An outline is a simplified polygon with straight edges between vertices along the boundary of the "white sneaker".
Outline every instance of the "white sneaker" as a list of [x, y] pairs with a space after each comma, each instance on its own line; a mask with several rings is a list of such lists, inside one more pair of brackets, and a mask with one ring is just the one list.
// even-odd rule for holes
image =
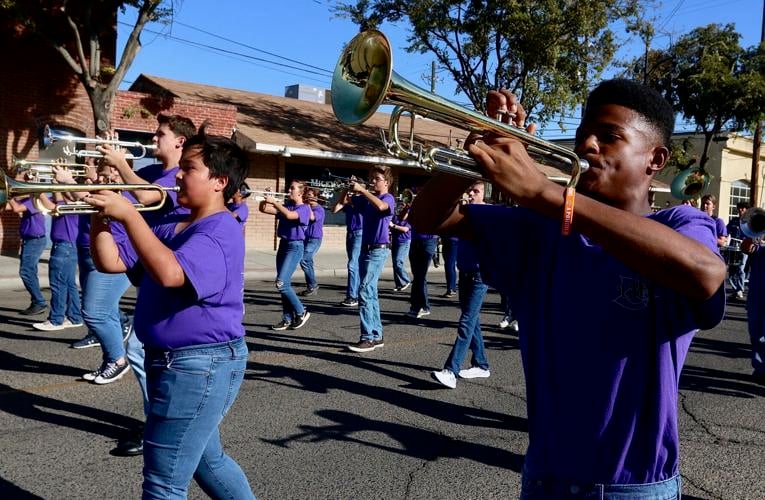
[[416, 313], [416, 318], [421, 318], [427, 316], [431, 314], [431, 310], [421, 309]]
[[475, 366], [468, 369], [460, 370], [459, 375], [460, 378], [468, 379], [477, 378], [486, 378], [490, 377], [490, 371], [476, 366]]
[[736, 298], [739, 299], [744, 299], [744, 295], [743, 291], [737, 291], [736, 294]]
[[35, 323], [31, 326], [37, 330], [46, 331], [55, 331], [62, 330], [67, 327], [63, 325], [65, 324], [57, 325], [54, 324], [48, 320], [39, 323]]
[[514, 320], [513, 321], [509, 323], [508, 328], [513, 331], [516, 332], [520, 331], [519, 330], [518, 320]]
[[449, 369], [444, 369], [439, 371], [433, 371], [432, 375], [438, 382], [447, 387], [452, 389], [456, 389], [456, 377]]
[[77, 323], [73, 323], [72, 321], [67, 318], [63, 321], [62, 326], [65, 328], [72, 328], [84, 326], [82, 322]]

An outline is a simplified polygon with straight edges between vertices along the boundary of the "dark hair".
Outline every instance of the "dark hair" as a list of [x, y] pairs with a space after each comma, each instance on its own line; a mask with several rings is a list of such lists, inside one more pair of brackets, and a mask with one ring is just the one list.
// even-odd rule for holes
[[223, 192], [224, 200], [229, 200], [243, 185], [249, 170], [249, 162], [248, 157], [244, 150], [229, 138], [222, 136], [208, 135], [204, 132], [208, 124], [204, 123], [195, 135], [188, 137], [183, 146], [184, 151], [194, 148], [199, 148], [204, 164], [210, 171], [210, 178], [216, 178], [226, 177], [228, 182]]
[[643, 84], [628, 79], [613, 79], [601, 82], [589, 95], [585, 108], [585, 115], [595, 108], [604, 105], [613, 104], [623, 106], [636, 112], [646, 119], [654, 129], [663, 146], [669, 147], [674, 126], [675, 117], [671, 104], [655, 90]]
[[181, 136], [188, 139], [197, 134], [197, 130], [192, 120], [186, 117], [179, 115], [174, 115], [158, 114], [157, 119], [159, 125], [167, 124], [169, 129], [177, 136]]
[[749, 209], [750, 207], [750, 203], [746, 201], [741, 201], [736, 204], [737, 209]]

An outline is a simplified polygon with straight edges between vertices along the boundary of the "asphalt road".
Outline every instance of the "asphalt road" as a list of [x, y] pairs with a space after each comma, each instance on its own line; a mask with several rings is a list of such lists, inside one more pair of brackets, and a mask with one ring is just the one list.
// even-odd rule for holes
[[[258, 497], [266, 499], [366, 498], [439, 499], [486, 498], [517, 498], [523, 454], [527, 443], [524, 390], [517, 338], [495, 328], [501, 316], [497, 294], [488, 295], [482, 318], [493, 375], [488, 379], [459, 381], [456, 391], [442, 388], [431, 380], [429, 371], [441, 367], [453, 342], [458, 314], [456, 299], [433, 298], [433, 315], [417, 321], [405, 320], [408, 294], [394, 294], [389, 278], [380, 282], [386, 346], [364, 355], [349, 352], [344, 347], [358, 338], [358, 312], [333, 305], [343, 298], [344, 279], [323, 279], [319, 294], [304, 301], [313, 315], [304, 329], [272, 333], [267, 326], [280, 320], [278, 295], [269, 281], [248, 281], [245, 292], [247, 341], [251, 352], [247, 375], [237, 401], [221, 428], [226, 450], [243, 466]], [[23, 290], [0, 290], [0, 498], [92, 499], [140, 497], [141, 458], [119, 458], [108, 454], [118, 437], [142, 417], [138, 390], [132, 374], [108, 386], [95, 386], [77, 378], [100, 364], [100, 349], [71, 350], [67, 344], [83, 336], [83, 328], [47, 333], [32, 330], [28, 319], [15, 314], [29, 302]], [[748, 340], [743, 305], [731, 304], [724, 324], [696, 338], [681, 379], [680, 417], [684, 498], [765, 499], [765, 387], [749, 383]], [[189, 498], [205, 498], [200, 489], [193, 484]], [[128, 310], [134, 305], [130, 294], [122, 301]], [[433, 294], [444, 292], [443, 283], [432, 287]]]

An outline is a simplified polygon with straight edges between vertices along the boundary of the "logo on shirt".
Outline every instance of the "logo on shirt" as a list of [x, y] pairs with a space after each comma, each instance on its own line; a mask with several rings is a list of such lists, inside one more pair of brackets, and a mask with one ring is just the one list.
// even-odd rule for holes
[[641, 279], [637, 279], [633, 277], [620, 276], [619, 293], [621, 294], [613, 300], [623, 308], [634, 311], [646, 308], [648, 304], [649, 296], [649, 292], [647, 282]]

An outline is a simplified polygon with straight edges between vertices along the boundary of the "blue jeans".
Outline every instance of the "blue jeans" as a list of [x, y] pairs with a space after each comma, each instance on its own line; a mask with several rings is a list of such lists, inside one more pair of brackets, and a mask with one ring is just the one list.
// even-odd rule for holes
[[126, 348], [126, 356], [130, 364], [142, 394], [143, 402], [144, 414], [147, 415], [149, 410], [149, 404], [146, 380], [145, 363], [145, 352], [143, 344], [139, 340], [135, 331], [132, 331], [127, 339]]
[[102, 273], [96, 269], [87, 246], [78, 249], [79, 264], [82, 272], [87, 272], [87, 277], [83, 286], [83, 318], [88, 329], [99, 339], [103, 352], [103, 361], [112, 362], [125, 357], [125, 348], [123, 343], [122, 314], [119, 308], [119, 300], [131, 284], [124, 273], [116, 274]]
[[82, 315], [81, 300], [76, 280], [77, 262], [77, 251], [73, 242], [53, 242], [49, 264], [49, 280], [51, 291], [50, 310], [48, 320], [55, 325], [61, 325], [66, 317], [75, 324], [82, 323]]
[[355, 231], [348, 231], [346, 235], [346, 252], [348, 260], [347, 267], [347, 285], [346, 298], [357, 299], [359, 294], [359, 287], [360, 283], [359, 272], [359, 260], [361, 251], [362, 231], [359, 230]]
[[218, 499], [255, 499], [243, 470], [233, 459], [224, 453], [220, 439], [219, 425], [235, 401], [245, 373], [248, 353], [244, 338], [228, 342], [187, 347], [164, 352], [148, 350], [146, 354], [147, 379], [150, 402], [144, 437], [143, 499], [187, 499], [188, 487], [193, 477], [208, 496]]
[[747, 254], [743, 254], [742, 260], [740, 264], [732, 265], [728, 266], [729, 283], [734, 293], [741, 291], [742, 293], [745, 288], [745, 267], [749, 256]]
[[564, 481], [535, 481], [528, 479], [524, 473], [522, 477], [522, 488], [520, 500], [557, 498], [578, 499], [626, 500], [679, 500], [681, 493], [681, 475], [656, 483], [620, 485], [598, 484], [580, 485]]
[[304, 273], [305, 277], [305, 281], [308, 289], [313, 289], [318, 286], [315, 274], [314, 263], [314, 257], [320, 247], [322, 242], [322, 238], [307, 238], [304, 242], [304, 248], [303, 255], [300, 261], [300, 266]]
[[31, 304], [43, 306], [46, 305], [46, 301], [42, 294], [39, 282], [38, 271], [38, 264], [41, 256], [46, 246], [46, 238], [43, 236], [35, 238], [26, 238], [22, 239], [22, 243], [20, 257], [20, 267], [19, 274], [24, 286], [31, 296]]
[[361, 340], [379, 340], [383, 338], [383, 329], [380, 312], [378, 294], [378, 282], [384, 266], [390, 252], [388, 248], [377, 248], [369, 250], [362, 250], [360, 264], [361, 283], [359, 290], [360, 336]]
[[410, 264], [413, 278], [410, 299], [410, 309], [416, 311], [420, 309], [430, 310], [428, 293], [427, 274], [428, 269], [436, 252], [437, 242], [437, 238], [423, 239], [413, 238], [411, 245], [409, 256]]
[[457, 269], [456, 267], [458, 251], [458, 243], [448, 238], [444, 238], [442, 245], [442, 251], [447, 291], [455, 291], [457, 288]]
[[399, 288], [409, 283], [411, 279], [405, 268], [405, 262], [408, 258], [411, 240], [407, 240], [400, 243], [394, 242], [392, 246], [392, 255], [394, 279], [395, 286]]
[[460, 370], [468, 348], [472, 351], [471, 366], [476, 366], [488, 371], [489, 365], [485, 353], [480, 323], [480, 312], [483, 301], [488, 289], [487, 285], [483, 283], [479, 272], [459, 272], [459, 299], [461, 314], [458, 323], [457, 338], [444, 366], [447, 369], [456, 375]]
[[297, 295], [291, 285], [291, 279], [303, 255], [304, 248], [304, 244], [302, 240], [289, 241], [285, 239], [281, 239], [278, 247], [276, 259], [276, 265], [277, 275], [275, 285], [280, 294], [282, 303], [283, 313], [282, 319], [290, 323], [295, 317], [303, 314], [305, 310]]
[[751, 363], [755, 373], [759, 375], [765, 375], [765, 311], [762, 300], [751, 294], [747, 298], [747, 313], [748, 329], [752, 350], [752, 358]]

